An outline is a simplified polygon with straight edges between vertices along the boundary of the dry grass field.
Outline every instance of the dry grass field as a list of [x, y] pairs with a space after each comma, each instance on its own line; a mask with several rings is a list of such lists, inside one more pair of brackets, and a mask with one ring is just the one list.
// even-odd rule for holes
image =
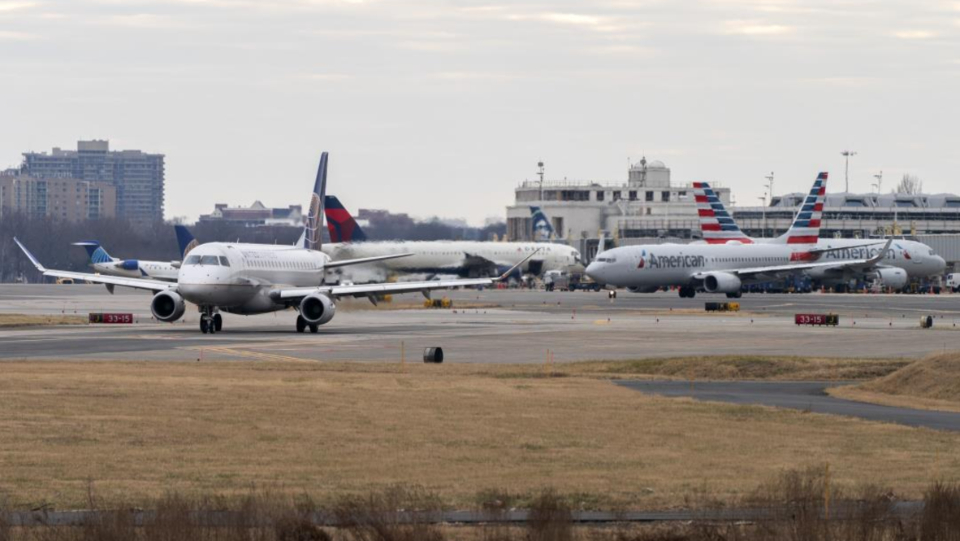
[[952, 352], [932, 356], [913, 362], [883, 377], [854, 386], [841, 387], [831, 390], [831, 394], [848, 399], [914, 408], [960, 412], [960, 353]]
[[37, 326], [58, 325], [76, 325], [89, 323], [87, 316], [63, 315], [35, 315], [13, 314], [0, 314], [0, 328]]
[[595, 374], [617, 372], [615, 363], [589, 363], [559, 366], [548, 376], [541, 367], [233, 362], [205, 363], [71, 362], [4, 362], [0, 379], [0, 491], [9, 505], [20, 508], [49, 504], [59, 508], [85, 505], [90, 485], [104, 502], [147, 502], [171, 490], [183, 494], [247, 494], [252, 488], [307, 494], [321, 502], [339, 495], [377, 490], [396, 484], [416, 484], [437, 493], [448, 506], [473, 506], [482, 491], [506, 493], [522, 498], [551, 486], [586, 508], [656, 508], [680, 506], [691, 493], [702, 489], [721, 498], [737, 498], [783, 470], [829, 464], [836, 482], [852, 485], [869, 482], [889, 486], [905, 497], [916, 497], [935, 478], [957, 479], [960, 474], [960, 435], [793, 411], [703, 403], [649, 396], [619, 387]]

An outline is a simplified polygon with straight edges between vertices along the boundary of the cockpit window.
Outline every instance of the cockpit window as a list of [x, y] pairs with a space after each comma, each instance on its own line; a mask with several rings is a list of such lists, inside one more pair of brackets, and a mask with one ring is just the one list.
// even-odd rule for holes
[[200, 265], [208, 265], [215, 266], [219, 265], [218, 256], [201, 256]]
[[226, 267], [230, 267], [229, 260], [224, 256], [219, 256], [219, 260], [221, 265]]
[[200, 264], [201, 258], [199, 255], [191, 255], [193, 256], [188, 256], [185, 262], [186, 265], [196, 265]]
[[610, 257], [601, 257], [597, 258], [597, 261], [605, 263], [614, 263], [616, 262], [616, 258]]

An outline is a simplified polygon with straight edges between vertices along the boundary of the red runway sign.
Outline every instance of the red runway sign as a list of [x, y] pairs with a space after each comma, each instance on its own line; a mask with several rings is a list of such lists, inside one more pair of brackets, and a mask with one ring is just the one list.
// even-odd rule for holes
[[795, 325], [811, 325], [824, 326], [822, 325], [835, 326], [839, 324], [839, 316], [835, 314], [795, 314]]
[[134, 323], [133, 315], [128, 313], [89, 313], [89, 323], [118, 324], [130, 324]]

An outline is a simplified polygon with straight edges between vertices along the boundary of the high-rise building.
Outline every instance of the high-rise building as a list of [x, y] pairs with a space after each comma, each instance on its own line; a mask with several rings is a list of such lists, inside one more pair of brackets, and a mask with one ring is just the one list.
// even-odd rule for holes
[[33, 218], [51, 217], [69, 221], [116, 217], [116, 188], [110, 183], [79, 180], [71, 177], [38, 178], [13, 171], [0, 172], [0, 217], [9, 213], [21, 213]]
[[164, 154], [150, 154], [137, 150], [110, 151], [108, 141], [104, 140], [79, 141], [76, 151], [53, 148], [51, 152], [25, 152], [21, 173], [40, 179], [71, 178], [83, 181], [109, 183], [116, 188], [116, 215], [138, 223], [148, 223], [164, 220]]

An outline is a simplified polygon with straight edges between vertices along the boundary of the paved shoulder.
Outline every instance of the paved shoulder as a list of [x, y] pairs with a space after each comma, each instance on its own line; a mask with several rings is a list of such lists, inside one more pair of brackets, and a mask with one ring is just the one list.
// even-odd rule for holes
[[818, 413], [842, 415], [877, 421], [943, 430], [960, 431], [960, 413], [942, 412], [885, 406], [840, 399], [827, 395], [825, 391], [828, 387], [840, 385], [845, 383], [803, 382], [696, 382], [692, 385], [685, 381], [617, 381], [619, 385], [643, 392], [672, 397], [689, 397], [701, 400], [746, 405], [761, 405], [803, 410]]

